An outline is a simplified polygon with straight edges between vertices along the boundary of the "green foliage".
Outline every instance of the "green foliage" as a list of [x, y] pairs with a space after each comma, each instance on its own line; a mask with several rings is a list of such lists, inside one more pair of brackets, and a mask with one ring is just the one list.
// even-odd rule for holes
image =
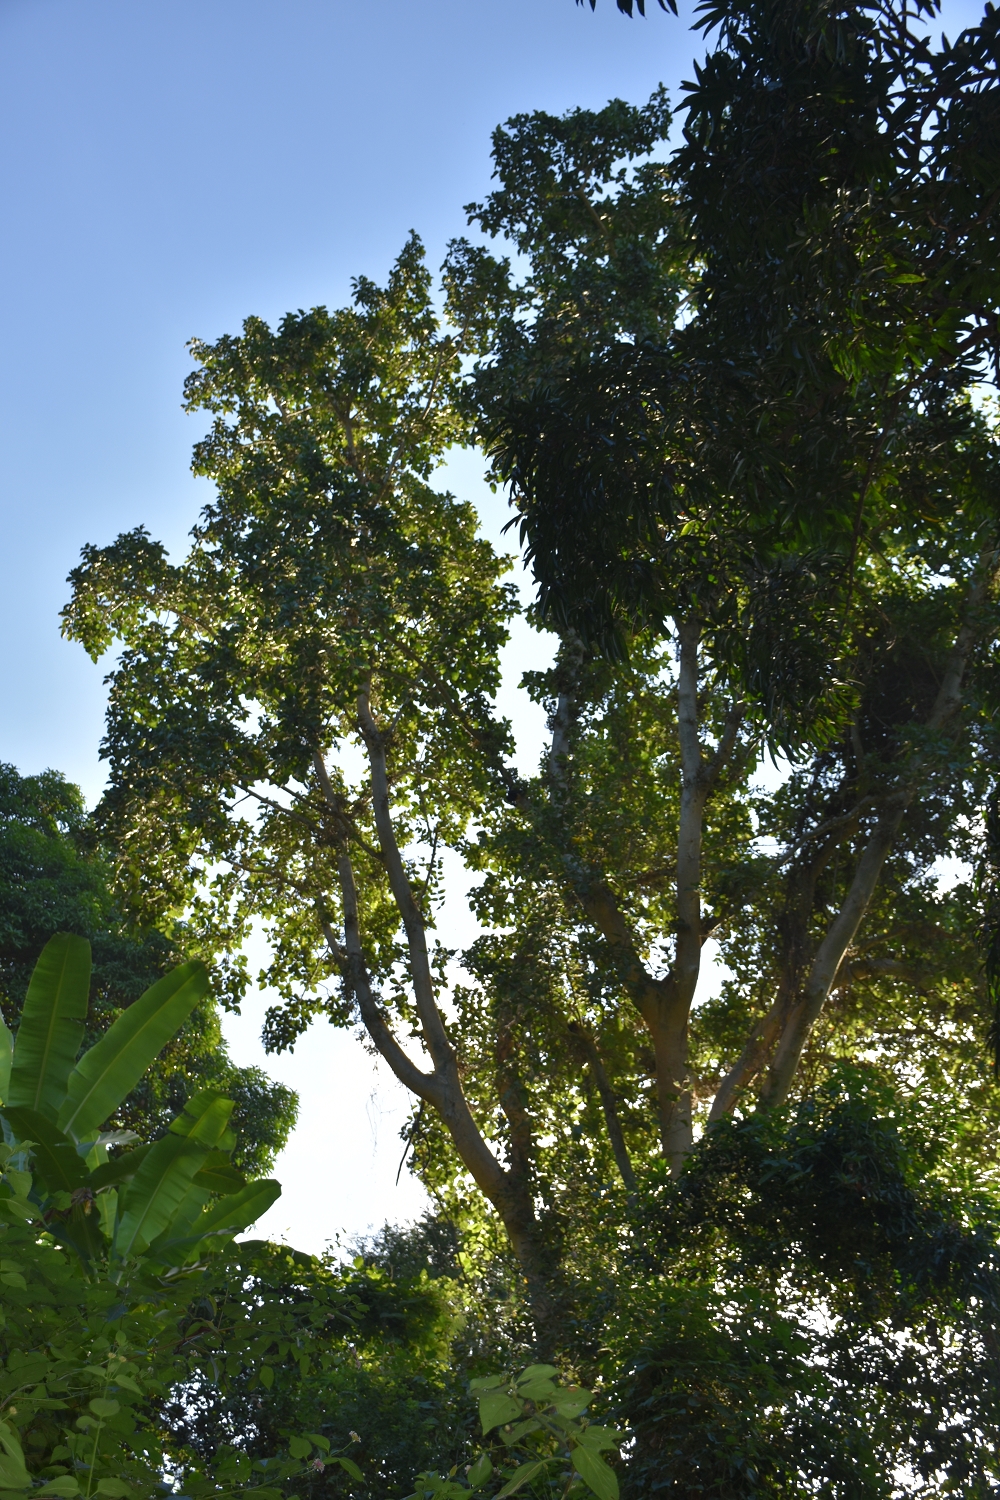
[[[0, 1442], [4, 1454], [0, 1472], [6, 1492], [23, 1495], [104, 1496], [118, 1500], [162, 1494], [164, 1475], [176, 1476], [193, 1500], [244, 1495], [273, 1500], [316, 1473], [314, 1465], [343, 1463], [355, 1475], [353, 1461], [331, 1451], [327, 1437], [284, 1433], [266, 1454], [249, 1456], [238, 1437], [201, 1460], [168, 1418], [172, 1405], [201, 1370], [210, 1370], [221, 1394], [230, 1384], [227, 1370], [236, 1368], [244, 1380], [267, 1378], [269, 1350], [286, 1345], [291, 1320], [281, 1300], [239, 1299], [254, 1270], [254, 1247], [239, 1247], [215, 1262], [165, 1274], [143, 1256], [116, 1265], [94, 1260], [88, 1267], [53, 1238], [35, 1200], [37, 1195], [29, 1174], [13, 1165], [24, 1153], [0, 1146], [5, 1171], [0, 1186], [0, 1273], [4, 1290], [0, 1340]], [[356, 1300], [339, 1288], [322, 1312], [351, 1325]]]
[[[21, 1162], [33, 1156], [36, 1180], [30, 1192], [51, 1235], [72, 1247], [86, 1264], [109, 1256], [122, 1260], [147, 1252], [166, 1264], [191, 1260], [249, 1225], [281, 1192], [276, 1182], [254, 1184], [253, 1193], [227, 1161], [236, 1139], [228, 1124], [234, 1103], [209, 1090], [195, 1096], [161, 1139], [109, 1159], [109, 1149], [135, 1139], [134, 1133], [100, 1130], [208, 989], [208, 974], [196, 960], [165, 976], [122, 1014], [98, 1043], [78, 1058], [90, 978], [90, 949], [86, 939], [59, 933], [48, 941], [33, 973], [14, 1042], [8, 1099], [0, 1102], [8, 1150]], [[204, 1212], [219, 1187], [224, 1195]]]
[[525, 1488], [534, 1495], [596, 1495], [599, 1500], [619, 1500], [618, 1476], [601, 1454], [621, 1447], [621, 1434], [583, 1418], [593, 1394], [577, 1386], [560, 1384], [556, 1367], [537, 1363], [512, 1376], [485, 1376], [472, 1381], [471, 1390], [477, 1394], [482, 1436], [496, 1435], [467, 1470], [467, 1484], [456, 1478], [455, 1467], [445, 1477], [434, 1471], [418, 1474], [416, 1492], [407, 1500], [457, 1500], [476, 1493], [493, 1494], [500, 1500]]
[[[127, 918], [115, 893], [115, 861], [109, 850], [98, 845], [78, 790], [52, 770], [35, 777], [21, 777], [12, 766], [0, 766], [0, 989], [8, 1019], [20, 1013], [33, 968], [46, 942], [56, 931], [71, 932], [90, 940], [93, 959], [86, 1015], [85, 1039], [93, 1044], [109, 1025], [180, 958], [177, 944], [193, 941], [192, 933], [178, 930], [175, 944], [153, 928], [137, 929]], [[212, 1086], [236, 1101], [236, 1165], [253, 1176], [267, 1171], [294, 1123], [296, 1103], [292, 1093], [255, 1068], [236, 1068], [228, 1059], [215, 1003], [206, 996], [115, 1112], [113, 1126], [153, 1134], [163, 1131], [190, 1094]]]

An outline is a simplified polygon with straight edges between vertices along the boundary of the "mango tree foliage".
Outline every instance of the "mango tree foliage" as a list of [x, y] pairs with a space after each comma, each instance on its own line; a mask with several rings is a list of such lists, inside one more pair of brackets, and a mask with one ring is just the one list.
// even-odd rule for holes
[[[490, 711], [512, 601], [501, 561], [477, 535], [474, 511], [428, 485], [433, 465], [464, 430], [455, 399], [462, 358], [477, 330], [439, 330], [419, 244], [409, 241], [383, 290], [359, 278], [350, 308], [288, 316], [276, 332], [251, 319], [240, 336], [193, 348], [200, 367], [187, 384], [189, 406], [214, 413], [212, 429], [196, 450], [195, 468], [218, 486], [186, 562], [175, 566], [140, 530], [85, 555], [65, 625], [96, 657], [119, 635], [125, 648], [112, 683], [107, 753], [111, 775], [98, 823], [122, 852], [135, 899], [152, 915], [191, 906], [193, 923], [213, 924], [219, 946], [229, 946], [255, 916], [266, 922], [276, 955], [267, 976], [287, 1002], [268, 1018], [270, 1042], [289, 1045], [319, 1009], [345, 1024], [360, 1016], [369, 1038], [404, 1084], [441, 1117], [463, 1165], [497, 1209], [519, 1252], [543, 1314], [549, 1253], [537, 1228], [528, 1180], [492, 1150], [465, 1099], [456, 1042], [438, 1006], [443, 955], [429, 946], [443, 850], [463, 839], [469, 821], [503, 800], [506, 731]], [[425, 1050], [429, 1065], [405, 1047], [409, 1033]]]

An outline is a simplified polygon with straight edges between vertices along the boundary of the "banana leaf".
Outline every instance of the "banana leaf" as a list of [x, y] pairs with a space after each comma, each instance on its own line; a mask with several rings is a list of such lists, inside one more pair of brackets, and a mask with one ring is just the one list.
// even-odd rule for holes
[[144, 1159], [151, 1149], [151, 1145], [145, 1144], [94, 1169], [86, 1179], [86, 1185], [94, 1191], [110, 1186], [130, 1182], [136, 1175]]
[[138, 1083], [139, 1079], [208, 991], [208, 972], [198, 960], [181, 965], [151, 987], [118, 1018], [104, 1036], [81, 1059], [69, 1077], [66, 1096], [58, 1115], [59, 1126], [78, 1141], [99, 1128]]
[[7, 1100], [8, 1105], [29, 1107], [58, 1124], [68, 1080], [81, 1044], [88, 1003], [91, 968], [91, 946], [85, 939], [60, 932], [46, 943], [32, 973], [15, 1041]]
[[196, 1220], [193, 1226], [194, 1233], [184, 1236], [164, 1236], [149, 1250], [154, 1251], [160, 1259], [178, 1262], [210, 1249], [219, 1248], [228, 1240], [258, 1220], [281, 1195], [281, 1185], [274, 1179], [262, 1179], [250, 1183], [243, 1189], [220, 1200]]
[[6, 1100], [8, 1095], [13, 1053], [13, 1035], [4, 1022], [0, 1018], [0, 1103]]
[[205, 1161], [206, 1149], [201, 1144], [176, 1135], [166, 1135], [152, 1144], [128, 1190], [115, 1241], [116, 1253], [122, 1257], [140, 1253], [171, 1224], [192, 1186], [193, 1178]]
[[232, 1194], [246, 1186], [247, 1180], [241, 1172], [231, 1165], [224, 1151], [212, 1151], [194, 1179], [195, 1185], [205, 1188], [214, 1193]]
[[234, 1102], [215, 1090], [205, 1090], [196, 1095], [186, 1103], [181, 1114], [172, 1121], [169, 1128], [171, 1132], [199, 1143], [211, 1149], [231, 1150], [235, 1142], [235, 1135], [228, 1127], [228, 1122], [235, 1106]]
[[70, 1192], [86, 1183], [88, 1176], [87, 1166], [77, 1152], [73, 1143], [48, 1119], [37, 1110], [26, 1107], [14, 1107], [7, 1105], [1, 1110], [17, 1141], [31, 1141], [36, 1172], [49, 1192]]

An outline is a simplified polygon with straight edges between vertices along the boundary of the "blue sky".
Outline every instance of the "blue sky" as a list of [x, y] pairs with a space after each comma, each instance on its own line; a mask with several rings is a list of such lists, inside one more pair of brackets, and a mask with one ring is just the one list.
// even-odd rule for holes
[[179, 410], [188, 338], [233, 331], [251, 311], [274, 321], [287, 309], [346, 300], [352, 273], [382, 277], [411, 227], [423, 235], [433, 264], [466, 224], [461, 206], [488, 190], [490, 131], [515, 111], [603, 104], [611, 96], [644, 101], [663, 77], [672, 86], [687, 72], [695, 40], [682, 22], [659, 12], [630, 22], [604, 0], [595, 15], [567, 0], [71, 0], [0, 0], [0, 185], [6, 230], [0, 242], [0, 487], [4, 516], [0, 620], [5, 649], [0, 655], [0, 757], [28, 771], [52, 764], [97, 793], [104, 673], [58, 636], [57, 615], [80, 547], [141, 523], [169, 545], [180, 546], [206, 494], [187, 469], [199, 422]]
[[[0, 348], [0, 488], [4, 545], [0, 554], [0, 757], [29, 773], [52, 765], [98, 795], [104, 670], [59, 637], [57, 619], [80, 548], [140, 524], [179, 549], [207, 493], [187, 470], [199, 423], [179, 409], [189, 337], [216, 338], [254, 312], [274, 322], [286, 309], [344, 302], [353, 273], [382, 278], [411, 227], [423, 236], [433, 264], [465, 225], [462, 205], [488, 191], [490, 132], [517, 111], [598, 107], [614, 96], [641, 103], [662, 80], [675, 99], [700, 45], [686, 23], [652, 7], [648, 19], [628, 21], [606, 0], [594, 14], [568, 0], [0, 0]], [[409, 1215], [422, 1200], [413, 1181], [394, 1185], [405, 1102], [350, 1037], [319, 1026], [290, 1058], [263, 1059], [256, 1038], [262, 1004], [253, 1003], [228, 1031], [238, 1062], [260, 1062], [303, 1093], [303, 1122], [278, 1168], [286, 1195], [261, 1227], [312, 1250], [338, 1232]], [[450, 486], [481, 502], [486, 531], [496, 537], [504, 510], [482, 487], [475, 461], [465, 456], [451, 467]], [[511, 685], [545, 644], [521, 629], [508, 652], [504, 711], [511, 712]], [[524, 758], [533, 759], [542, 725], [524, 714], [518, 720]], [[969, 0], [955, 0], [946, 13], [951, 35], [977, 13]]]

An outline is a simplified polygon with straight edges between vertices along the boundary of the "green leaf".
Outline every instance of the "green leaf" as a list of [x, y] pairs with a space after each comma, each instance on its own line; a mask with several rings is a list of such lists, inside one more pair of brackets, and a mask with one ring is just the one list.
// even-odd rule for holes
[[77, 1481], [72, 1475], [62, 1475], [50, 1481], [37, 1491], [33, 1492], [42, 1495], [53, 1495], [63, 1497], [70, 1500], [81, 1492]]
[[13, 1035], [0, 1017], [0, 1103], [6, 1100], [9, 1089], [13, 1052]]
[[86, 1179], [86, 1183], [95, 1193], [98, 1189], [131, 1181], [136, 1175], [143, 1161], [151, 1149], [151, 1145], [147, 1144], [121, 1155], [94, 1169]]
[[536, 1378], [528, 1382], [523, 1383], [519, 1382], [517, 1387], [518, 1395], [523, 1398], [541, 1404], [547, 1404], [553, 1400], [559, 1389], [551, 1379], [545, 1378]]
[[592, 1492], [601, 1500], [619, 1500], [619, 1486], [616, 1474], [591, 1448], [580, 1446], [574, 1448], [571, 1455], [573, 1466]]
[[489, 1376], [475, 1379], [469, 1382], [469, 1388], [470, 1392], [493, 1390], [506, 1384], [506, 1377], [502, 1376]]
[[519, 1442], [525, 1435], [541, 1429], [541, 1423], [533, 1417], [515, 1424], [510, 1432], [502, 1434], [503, 1441], [509, 1446]]
[[546, 1364], [536, 1364], [526, 1368], [518, 1375], [516, 1383], [519, 1388], [526, 1383], [532, 1382], [538, 1379], [549, 1379], [558, 1375], [558, 1371], [556, 1367]]
[[602, 1426], [592, 1425], [585, 1428], [578, 1433], [579, 1440], [584, 1446], [597, 1450], [619, 1448], [623, 1440], [621, 1434], [613, 1430]]
[[120, 1402], [109, 1398], [96, 1397], [89, 1402], [89, 1407], [99, 1419], [104, 1419], [117, 1414], [120, 1409]]
[[550, 1403], [561, 1416], [568, 1418], [574, 1418], [582, 1414], [593, 1399], [591, 1392], [579, 1387], [558, 1388], [555, 1395], [550, 1399]]
[[468, 1475], [469, 1486], [473, 1489], [477, 1489], [488, 1480], [494, 1470], [489, 1454], [484, 1451], [472, 1466]]
[[247, 1181], [243, 1174], [230, 1164], [225, 1151], [211, 1151], [204, 1165], [197, 1174], [194, 1180], [196, 1185], [217, 1193], [232, 1194], [247, 1186]]
[[479, 1402], [479, 1411], [482, 1428], [484, 1434], [501, 1424], [514, 1421], [522, 1416], [523, 1409], [521, 1403], [513, 1399], [505, 1391], [490, 1391], [481, 1396]]
[[124, 1213], [116, 1238], [116, 1251], [122, 1257], [142, 1251], [168, 1227], [190, 1190], [194, 1176], [204, 1161], [205, 1152], [203, 1147], [182, 1137], [168, 1135], [153, 1143], [128, 1190]]
[[260, 1370], [260, 1380], [266, 1389], [270, 1389], [273, 1384], [274, 1378], [274, 1372], [273, 1368], [267, 1365], [263, 1365]]
[[7, 1104], [29, 1107], [56, 1123], [66, 1096], [66, 1088], [81, 1044], [88, 1003], [91, 968], [91, 948], [86, 939], [60, 932], [46, 943], [32, 973], [14, 1045]]
[[97, 1130], [135, 1086], [152, 1062], [209, 990], [208, 970], [197, 960], [179, 966], [151, 987], [118, 1018], [104, 1036], [81, 1059], [68, 1079], [67, 1096], [58, 1118], [61, 1129], [79, 1140]]
[[31, 1484], [31, 1478], [24, 1465], [23, 1458], [19, 1460], [5, 1453], [0, 1453], [0, 1490], [6, 1490], [27, 1489]]
[[129, 1497], [133, 1492], [131, 1487], [123, 1481], [108, 1478], [98, 1481], [95, 1492], [100, 1495], [106, 1495], [112, 1497]]
[[304, 1459], [308, 1457], [312, 1450], [313, 1444], [306, 1438], [298, 1436], [292, 1436], [289, 1440], [289, 1450], [292, 1456], [297, 1459]]
[[229, 1133], [228, 1122], [235, 1106], [234, 1101], [213, 1090], [204, 1090], [186, 1104], [182, 1113], [171, 1122], [170, 1131], [210, 1148], [218, 1148]]
[[519, 1466], [511, 1478], [498, 1493], [496, 1500], [502, 1500], [513, 1493], [546, 1469], [553, 1459], [546, 1459], [526, 1463]]
[[357, 1481], [363, 1481], [363, 1475], [361, 1470], [357, 1464], [349, 1458], [342, 1456], [336, 1456], [328, 1461], [339, 1464], [341, 1468]]
[[36, 1171], [50, 1192], [71, 1192], [87, 1180], [87, 1169], [77, 1152], [73, 1143], [50, 1120], [34, 1108], [5, 1106], [2, 1112], [18, 1140], [31, 1141]]
[[197, 1220], [194, 1227], [202, 1238], [208, 1233], [223, 1232], [238, 1233], [252, 1224], [266, 1212], [281, 1195], [281, 1184], [273, 1179], [260, 1179], [250, 1183], [243, 1189], [222, 1199]]

